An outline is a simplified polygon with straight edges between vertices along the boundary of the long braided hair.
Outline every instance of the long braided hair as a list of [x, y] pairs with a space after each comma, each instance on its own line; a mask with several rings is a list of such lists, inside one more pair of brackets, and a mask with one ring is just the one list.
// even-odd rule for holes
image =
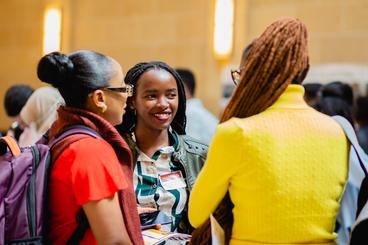
[[301, 21], [291, 18], [285, 18], [272, 23], [264, 32], [260, 37], [253, 41], [251, 48], [243, 61], [244, 65], [240, 82], [237, 87], [222, 115], [221, 121], [224, 122], [232, 117], [245, 118], [260, 113], [273, 104], [285, 90], [288, 85], [293, 82], [301, 82], [305, 77], [309, 67], [309, 62], [307, 46], [307, 30], [305, 26]]
[[[306, 27], [302, 22], [297, 19], [291, 18], [286, 18], [275, 21], [267, 29], [245, 49], [242, 56], [240, 81], [229, 102], [224, 111], [220, 121], [224, 122], [233, 117], [244, 118], [257, 114], [263, 111], [273, 104], [291, 83], [300, 83], [304, 80], [309, 68], [309, 61], [307, 47], [307, 32]], [[228, 191], [227, 193], [213, 214], [225, 231], [225, 244], [229, 243], [231, 236], [233, 220], [232, 210], [233, 206]], [[204, 224], [195, 230], [192, 234], [191, 244], [211, 244], [210, 223], [208, 219]]]
[[136, 119], [135, 111], [130, 106], [136, 94], [137, 88], [139, 86], [138, 82], [141, 75], [150, 70], [164, 70], [168, 72], [173, 76], [176, 81], [178, 89], [178, 107], [177, 112], [171, 124], [172, 129], [180, 135], [185, 134], [186, 120], [185, 109], [186, 111], [186, 100], [183, 82], [180, 76], [175, 70], [165, 63], [160, 61], [153, 61], [151, 62], [142, 62], [135, 65], [135, 66], [128, 70], [124, 80], [126, 84], [130, 84], [134, 86], [133, 97], [128, 98], [126, 112], [123, 117], [123, 123], [117, 126], [118, 131], [122, 134], [130, 132], [136, 123], [137, 117]]

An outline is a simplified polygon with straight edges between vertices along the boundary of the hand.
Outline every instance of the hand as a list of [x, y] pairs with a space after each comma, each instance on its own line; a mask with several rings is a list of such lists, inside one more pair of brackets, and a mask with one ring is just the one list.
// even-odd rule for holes
[[147, 213], [152, 213], [157, 211], [157, 210], [156, 208], [142, 207], [138, 206], [137, 208], [138, 214]]

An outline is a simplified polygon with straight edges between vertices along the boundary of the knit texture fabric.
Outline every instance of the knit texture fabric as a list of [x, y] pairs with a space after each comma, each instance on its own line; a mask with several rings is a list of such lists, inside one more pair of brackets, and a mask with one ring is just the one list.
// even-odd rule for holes
[[336, 236], [334, 232], [335, 222], [348, 173], [348, 153], [349, 147], [343, 131], [333, 119], [310, 108], [303, 100], [303, 87], [299, 85], [289, 85], [287, 89], [271, 107], [259, 114], [244, 119], [234, 118], [218, 126], [217, 130], [209, 149], [207, 160], [199, 176], [191, 194], [189, 204], [189, 216], [191, 224], [196, 227], [202, 224], [214, 210], [225, 194], [229, 189], [231, 199], [234, 204], [233, 212], [234, 220], [231, 244], [276, 244], [334, 244]]

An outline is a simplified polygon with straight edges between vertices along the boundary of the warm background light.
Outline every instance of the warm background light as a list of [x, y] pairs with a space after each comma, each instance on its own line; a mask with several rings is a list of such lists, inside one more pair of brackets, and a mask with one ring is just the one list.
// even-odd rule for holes
[[[309, 48], [311, 67], [311, 74], [314, 81], [319, 81], [313, 72], [313, 67], [319, 65], [327, 65], [331, 63], [361, 65], [368, 67], [368, 53], [366, 49], [368, 41], [368, 0], [339, 1], [331, 0], [320, 1], [302, 0], [295, 1], [287, 0], [234, 0], [234, 28], [231, 54], [227, 58], [221, 59], [215, 56], [214, 45], [215, 0], [184, 0], [180, 1], [166, 0], [135, 1], [131, 0], [31, 0], [25, 1], [17, 0], [0, 0], [0, 23], [10, 23], [0, 25], [0, 53], [2, 58], [0, 62], [0, 102], [3, 101], [6, 88], [18, 83], [26, 83], [35, 88], [46, 85], [38, 80], [36, 69], [38, 62], [42, 56], [44, 28], [45, 10], [51, 8], [61, 9], [61, 43], [60, 50], [67, 53], [82, 49], [95, 50], [113, 57], [121, 64], [124, 72], [140, 61], [161, 60], [174, 67], [188, 67], [194, 71], [197, 81], [196, 97], [202, 99], [205, 106], [217, 115], [221, 114], [222, 103], [219, 107], [221, 97], [227, 91], [225, 86], [232, 84], [229, 69], [238, 67], [244, 47], [263, 32], [268, 25], [278, 18], [288, 16], [300, 18], [307, 26], [309, 34]], [[12, 121], [6, 117], [5, 109], [0, 109], [0, 130], [6, 131]], [[356, 73], [367, 81], [368, 75], [360, 70]], [[336, 77], [336, 71], [343, 73], [345, 69], [334, 69], [330, 73]], [[357, 81], [355, 74], [349, 81]]]
[[61, 38], [61, 13], [60, 9], [55, 8], [51, 8], [46, 10], [44, 21], [44, 27], [43, 48], [43, 54], [46, 54], [55, 51], [59, 51], [61, 46], [60, 42]]
[[232, 50], [233, 38], [234, 11], [234, 0], [216, 0], [215, 9], [214, 33], [214, 49], [215, 57], [221, 59], [228, 58], [231, 54]]

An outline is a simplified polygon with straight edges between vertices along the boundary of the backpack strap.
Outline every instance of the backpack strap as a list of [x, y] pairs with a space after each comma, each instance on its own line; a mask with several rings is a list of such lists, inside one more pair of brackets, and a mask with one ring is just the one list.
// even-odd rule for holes
[[8, 147], [13, 156], [17, 156], [21, 154], [21, 150], [16, 141], [13, 137], [9, 136], [4, 136], [0, 138], [0, 154], [2, 155], [6, 153], [7, 151], [7, 149]]
[[341, 116], [333, 116], [332, 118], [342, 127], [348, 140], [356, 153], [360, 165], [366, 177], [368, 176], [368, 174], [367, 170], [365, 166], [366, 166], [363, 155], [362, 150], [359, 144], [354, 130], [352, 126], [348, 120]]
[[72, 245], [79, 244], [79, 242], [83, 239], [84, 235], [89, 227], [90, 227], [85, 213], [82, 208], [77, 212], [76, 217], [77, 222], [78, 226], [77, 227], [66, 242], [66, 245]]
[[97, 132], [90, 128], [86, 126], [82, 125], [73, 125], [71, 126], [66, 128], [60, 133], [51, 141], [50, 140], [49, 144], [52, 154], [52, 162], [55, 162], [60, 155], [64, 150], [66, 147], [75, 142], [88, 137], [101, 138], [101, 137]]
[[344, 117], [338, 116], [333, 116], [333, 118], [343, 129], [348, 140], [356, 153], [360, 165], [365, 175], [365, 177], [362, 182], [359, 193], [358, 197], [358, 201], [356, 219], [354, 223], [351, 228], [351, 232], [349, 242], [350, 245], [359, 245], [363, 243], [361, 242], [366, 240], [366, 233], [368, 225], [368, 201], [367, 203], [368, 197], [368, 177], [367, 170], [365, 166], [365, 162], [363, 156], [362, 150], [358, 143], [357, 136], [356, 138], [355, 132], [352, 126]]
[[101, 136], [94, 130], [86, 126], [82, 125], [73, 125], [71, 126], [66, 128], [60, 133], [50, 142], [49, 143], [50, 148], [54, 147], [57, 144], [61, 141], [68, 137], [68, 136], [80, 134], [94, 137], [95, 138], [101, 138]]
[[[71, 144], [82, 139], [90, 137], [101, 138], [101, 137], [97, 132], [90, 128], [83, 125], [74, 125], [65, 129], [53, 140], [49, 144], [52, 154], [52, 162], [56, 161], [57, 159], [65, 149], [67, 147]], [[88, 220], [82, 208], [76, 213], [77, 228], [73, 232], [65, 244], [70, 245], [78, 244], [83, 238], [85, 233], [89, 227]]]

